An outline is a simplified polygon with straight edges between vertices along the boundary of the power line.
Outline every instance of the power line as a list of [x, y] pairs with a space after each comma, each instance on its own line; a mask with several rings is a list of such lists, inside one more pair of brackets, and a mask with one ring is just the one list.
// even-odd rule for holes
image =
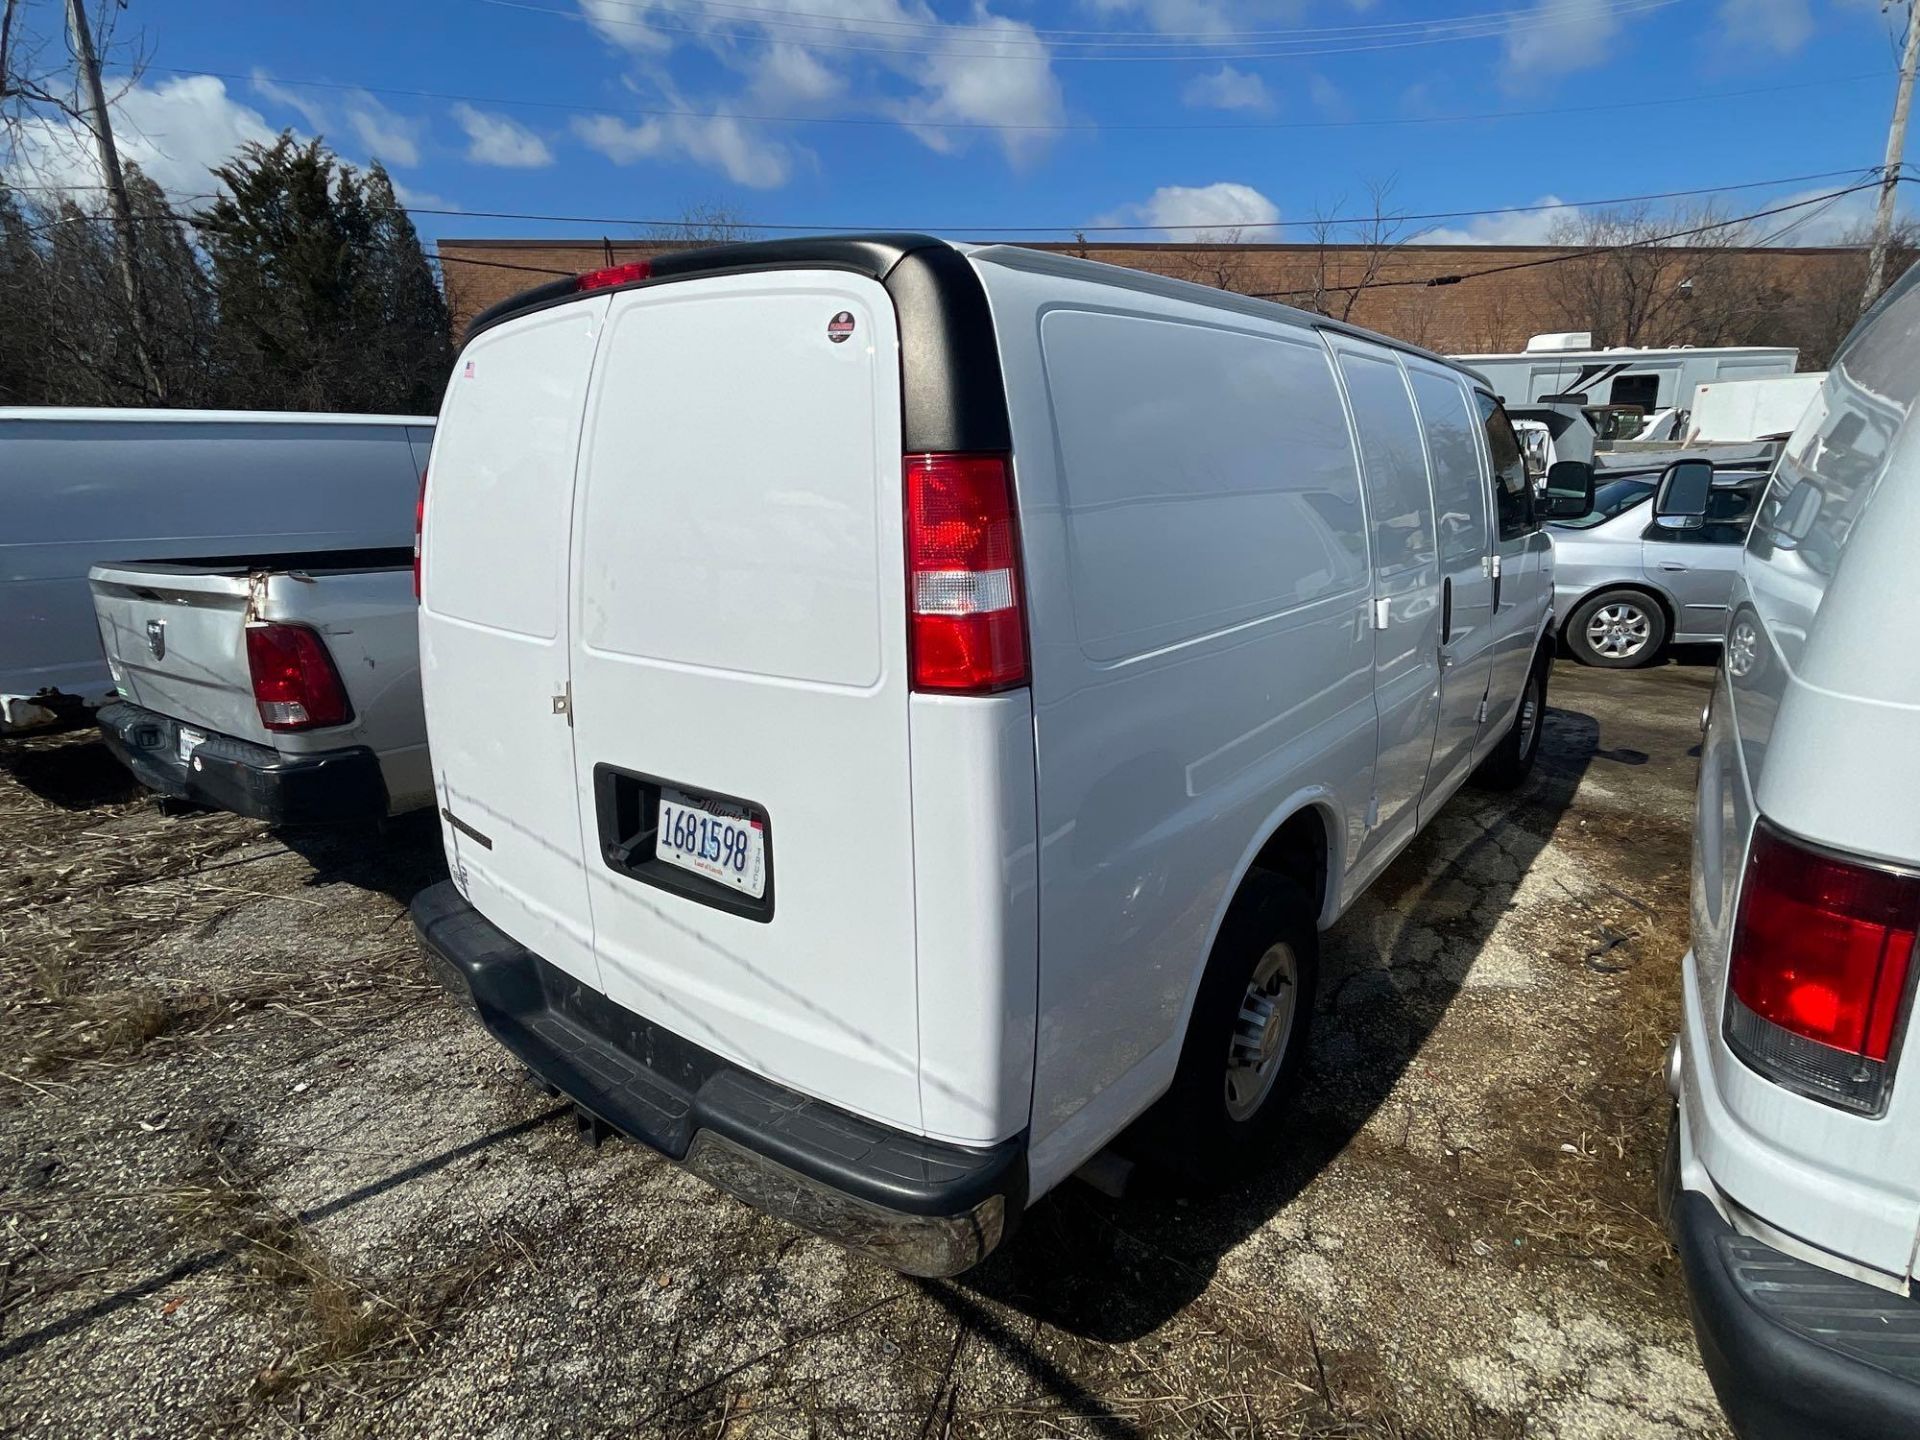
[[[1561, 254], [1492, 266], [1461, 274], [1374, 281], [1360, 284], [1323, 286], [1319, 289], [1344, 292], [1370, 289], [1447, 286], [1487, 276], [1569, 262], [1606, 254], [1651, 247], [1811, 206], [1828, 204], [1847, 195], [1878, 187], [1882, 181], [1873, 179], [1829, 193], [1727, 219], [1628, 242], [1590, 247]], [[1255, 298], [1283, 300], [1316, 292], [1304, 289], [1280, 292], [1257, 292]], [[1895, 181], [1910, 181], [1914, 177], [1902, 174]]]
[[[1010, 60], [1064, 62], [1172, 62], [1275, 59], [1341, 55], [1410, 48], [1462, 40], [1489, 38], [1555, 28], [1567, 22], [1555, 14], [1538, 24], [1520, 18], [1505, 23], [1426, 36], [1347, 45], [1304, 45], [1264, 49], [1179, 45], [1190, 53], [1065, 53], [1027, 39], [996, 40], [992, 34], [955, 25], [954, 32], [963, 44], [994, 44], [992, 49], [961, 49], [949, 44], [926, 50], [894, 45], [853, 45], [807, 39], [791, 41], [812, 50], [961, 59]], [[756, 22], [757, 29], [742, 33], [719, 33], [698, 27], [597, 17], [517, 0], [476, 0], [482, 4], [591, 25], [613, 25], [657, 34], [674, 33], [710, 39], [782, 38], [758, 36], [758, 30], [775, 22]], [[1642, 14], [1669, 7], [1683, 0], [1615, 0], [1603, 12], [1615, 16]], [[1147, 48], [1106, 45], [1103, 49]]]
[[[1314, 130], [1399, 127], [1557, 117], [1709, 103], [1813, 89], [1832, 91], [1857, 82], [1884, 78], [1888, 71], [1880, 70], [1792, 83], [1626, 101], [1429, 116], [1389, 116], [1334, 120], [1243, 122], [1093, 122], [1031, 123], [913, 120], [911, 129], [1045, 132], [1205, 132]], [[149, 66], [147, 72], [252, 84], [262, 78], [276, 85], [406, 98], [593, 114], [737, 121], [752, 123], [897, 128], [909, 123], [895, 118], [743, 113], [676, 108], [612, 107], [518, 97], [383, 86], [177, 67]]]
[[[1266, 230], [1356, 223], [1433, 221], [1630, 204], [1798, 184], [1878, 171], [1876, 166], [1851, 168], [1725, 185], [1586, 200], [1443, 212], [1420, 212], [1242, 223], [1014, 226], [997, 225], [875, 226], [773, 223], [746, 225], [752, 230], [815, 234], [837, 231], [872, 231], [902, 228], [964, 234], [1082, 234], [1183, 231]], [[681, 222], [664, 219], [407, 207], [412, 214], [608, 226], [669, 227]], [[556, 242], [555, 248], [564, 248], [568, 242]]]
[[[1345, 38], [1424, 31], [1469, 23], [1504, 22], [1547, 16], [1554, 18], [1589, 18], [1594, 10], [1587, 0], [1553, 0], [1531, 8], [1481, 12], [1423, 20], [1347, 25], [1293, 27], [1247, 30], [1170, 31], [1113, 27], [1099, 29], [1027, 28], [1040, 37], [1087, 37], [1088, 44], [1117, 39], [1147, 39], [1159, 42], [1186, 40], [1216, 44], [1233, 39], [1260, 41], [1322, 36]], [[799, 20], [826, 20], [844, 32], [863, 32], [881, 27], [907, 29], [934, 35], [947, 34], [967, 24], [963, 21], [889, 19], [757, 5], [741, 0], [689, 0], [705, 9], [745, 13], [748, 17], [769, 16], [777, 23]], [[601, 0], [617, 9], [644, 14], [667, 7], [649, 0]]]

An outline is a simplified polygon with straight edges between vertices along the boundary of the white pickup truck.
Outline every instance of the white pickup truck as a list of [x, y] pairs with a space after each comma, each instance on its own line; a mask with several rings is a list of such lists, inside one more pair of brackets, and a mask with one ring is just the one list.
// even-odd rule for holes
[[95, 566], [88, 573], [101, 633], [118, 698], [100, 709], [98, 720], [108, 745], [145, 785], [166, 794], [278, 823], [299, 824], [377, 819], [426, 805], [433, 797], [420, 687], [412, 554], [405, 548]]

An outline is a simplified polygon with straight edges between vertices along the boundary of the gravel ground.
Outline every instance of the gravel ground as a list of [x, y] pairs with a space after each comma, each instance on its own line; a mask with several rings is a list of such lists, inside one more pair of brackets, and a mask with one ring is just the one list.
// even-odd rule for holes
[[1559, 1437], [1726, 1435], [1688, 1331], [1678, 1270], [1655, 1221], [1652, 1182], [1666, 1118], [1659, 1063], [1676, 1014], [1697, 722], [1712, 672], [1697, 662], [1615, 674], [1557, 666], [1540, 770], [1519, 798], [1463, 793], [1327, 938], [1312, 1082], [1285, 1158], [1260, 1180], [1220, 1197], [1140, 1187], [1117, 1201], [1072, 1181], [1039, 1204], [1004, 1251], [959, 1282], [911, 1282], [759, 1216], [631, 1144], [581, 1145], [570, 1118], [421, 978], [403, 907], [445, 869], [430, 822], [359, 835], [290, 835], [229, 816], [165, 808], [138, 791], [85, 733], [0, 747], [0, 1430], [9, 1435], [862, 1436], [937, 1435]]

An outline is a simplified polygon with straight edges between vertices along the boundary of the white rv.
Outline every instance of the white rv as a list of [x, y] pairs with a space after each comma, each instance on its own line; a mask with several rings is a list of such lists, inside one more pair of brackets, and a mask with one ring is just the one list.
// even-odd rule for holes
[[1556, 395], [1584, 395], [1588, 407], [1632, 406], [1649, 415], [1660, 409], [1689, 406], [1698, 385], [1790, 375], [1796, 370], [1798, 351], [1791, 347], [1758, 347], [1594, 348], [1589, 331], [1532, 336], [1523, 352], [1464, 355], [1453, 357], [1481, 374], [1501, 398], [1509, 404], [1531, 403]]

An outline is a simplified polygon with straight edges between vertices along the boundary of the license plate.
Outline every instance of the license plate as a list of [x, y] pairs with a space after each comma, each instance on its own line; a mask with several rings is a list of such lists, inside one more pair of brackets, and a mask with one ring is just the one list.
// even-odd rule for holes
[[177, 734], [177, 757], [183, 762], [190, 761], [196, 749], [207, 740], [207, 733], [181, 725]]
[[765, 892], [765, 835], [760, 823], [749, 816], [744, 807], [699, 797], [663, 787], [660, 798], [656, 858], [759, 899]]

